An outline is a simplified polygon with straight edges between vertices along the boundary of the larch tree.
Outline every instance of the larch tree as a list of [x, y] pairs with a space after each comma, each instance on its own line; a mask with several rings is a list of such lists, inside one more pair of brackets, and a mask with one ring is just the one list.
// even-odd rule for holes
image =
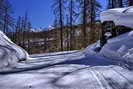
[[30, 54], [30, 34], [32, 26], [32, 25], [29, 20], [27, 23], [27, 29], [26, 33], [27, 37], [27, 50]]
[[94, 36], [95, 30], [93, 26], [95, 22], [96, 15], [98, 8], [101, 8], [101, 6], [98, 1], [94, 0], [80, 0], [81, 2], [81, 13], [83, 26], [82, 26], [83, 40], [83, 47], [85, 47], [89, 44], [88, 43], [87, 33], [88, 35], [87, 30], [87, 24], [90, 24], [90, 33], [89, 34], [91, 35], [89, 41], [91, 42], [94, 38], [95, 40]]
[[16, 23], [15, 30], [15, 39], [16, 37], [15, 41], [17, 45], [18, 43], [18, 46], [21, 42], [20, 37], [21, 25], [21, 17], [19, 16]]
[[68, 7], [67, 11], [68, 11], [66, 18], [67, 18], [67, 22], [68, 26], [70, 29], [69, 33], [70, 31], [70, 40], [69, 38], [70, 42], [69, 40], [70, 46], [70, 50], [73, 50], [74, 49], [76, 44], [75, 39], [76, 41], [75, 34], [75, 30], [74, 26], [76, 23], [77, 18], [79, 15], [77, 8], [78, 8], [77, 2], [78, 4], [77, 0], [69, 0], [68, 2], [67, 9]]
[[53, 9], [54, 13], [54, 14], [59, 25], [60, 33], [60, 50], [63, 51], [63, 34], [64, 20], [64, 13], [65, 7], [64, 3], [65, 5], [65, 0], [54, 0], [54, 2], [53, 6], [54, 10]]
[[29, 35], [30, 31], [32, 27], [31, 23], [28, 18], [28, 14], [26, 12], [24, 17], [19, 16], [17, 21], [16, 24], [15, 32], [16, 38], [16, 43], [24, 48], [26, 48], [26, 44], [27, 45], [27, 49], [29, 52], [29, 46], [28, 46], [30, 41], [29, 38], [30, 38]]
[[100, 10], [102, 7], [98, 1], [94, 0], [90, 0], [90, 33], [89, 31], [90, 36], [89, 43], [94, 43], [95, 40], [97, 35], [96, 34], [96, 27], [95, 26], [96, 18], [99, 17]]
[[86, 33], [87, 19], [88, 14], [87, 11], [87, 7], [88, 3], [86, 3], [90, 0], [80, 0], [81, 10], [81, 18], [82, 16], [81, 22], [83, 23], [82, 27], [83, 41], [83, 47], [86, 47], [87, 46], [86, 42], [87, 44], [87, 33]]

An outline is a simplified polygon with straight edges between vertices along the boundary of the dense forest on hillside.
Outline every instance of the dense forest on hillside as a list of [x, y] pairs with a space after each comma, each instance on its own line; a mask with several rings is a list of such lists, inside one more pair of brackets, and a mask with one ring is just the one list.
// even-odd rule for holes
[[[53, 9], [53, 13], [55, 17], [54, 21], [53, 22], [52, 28], [46, 28], [40, 30], [42, 31], [38, 31], [38, 29], [34, 30], [33, 30], [32, 26], [32, 22], [29, 20], [28, 16], [28, 12], [25, 12], [25, 16], [19, 16], [18, 19], [14, 19], [12, 15], [13, 10], [9, 0], [0, 0], [0, 30], [1, 30], [17, 44], [25, 49], [30, 53], [40, 53], [53, 52], [62, 51], [75, 50], [79, 50], [84, 48], [100, 39], [101, 31], [102, 29], [100, 19], [100, 12], [103, 10], [102, 3], [99, 2], [99, 0], [53, 0], [53, 2], [51, 6]], [[132, 5], [133, 5], [133, 1], [131, 0], [107, 0], [107, 5], [106, 9], [108, 9], [120, 7], [126, 7]]]

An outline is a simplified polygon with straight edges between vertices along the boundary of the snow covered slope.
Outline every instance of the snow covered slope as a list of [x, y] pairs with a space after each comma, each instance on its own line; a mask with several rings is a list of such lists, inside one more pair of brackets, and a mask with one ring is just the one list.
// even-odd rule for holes
[[113, 61], [117, 61], [122, 62], [122, 61], [127, 63], [131, 65], [129, 66], [133, 68], [133, 65], [130, 64], [133, 64], [133, 31], [130, 32], [129, 32], [123, 35], [121, 35], [118, 37], [108, 40], [108, 42], [103, 48], [100, 53], [102, 55], [108, 58], [109, 60], [112, 59]]
[[29, 57], [27, 52], [22, 48], [13, 43], [4, 33], [0, 31], [0, 70], [6, 67], [7, 68], [8, 67], [9, 69], [9, 65], [11, 67], [15, 66], [15, 65], [18, 61], [19, 60], [28, 59], [28, 57]]

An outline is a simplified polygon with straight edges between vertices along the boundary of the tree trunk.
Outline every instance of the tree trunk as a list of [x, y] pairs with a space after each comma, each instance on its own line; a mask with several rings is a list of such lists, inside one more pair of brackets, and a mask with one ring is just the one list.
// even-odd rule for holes
[[3, 31], [7, 36], [7, 27], [8, 29], [7, 25], [8, 27], [7, 18], [7, 8], [5, 8], [5, 9], [4, 22]]
[[87, 15], [86, 10], [87, 12], [87, 7], [86, 2], [88, 1], [84, 0], [83, 4], [84, 2], [83, 11], [83, 46], [85, 49], [86, 45], [86, 27], [87, 19]]
[[62, 0], [59, 0], [59, 5], [60, 17], [60, 41], [61, 51], [63, 51], [63, 23], [62, 19], [63, 21], [62, 10]]
[[70, 3], [70, 50], [73, 50], [74, 48], [74, 35], [73, 22], [73, 0], [71, 0]]
[[119, 7], [123, 7], [123, 0], [119, 0]]

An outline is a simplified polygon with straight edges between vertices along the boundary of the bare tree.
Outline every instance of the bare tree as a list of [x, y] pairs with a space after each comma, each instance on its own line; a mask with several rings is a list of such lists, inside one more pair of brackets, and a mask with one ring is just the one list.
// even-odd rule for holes
[[124, 5], [123, 4], [123, 0], [118, 0], [119, 6], [119, 7], [123, 7]]
[[18, 20], [17, 21], [15, 31], [16, 39], [16, 43], [24, 48], [28, 49], [26, 50], [29, 51], [29, 45], [30, 41], [29, 38], [30, 40], [29, 34], [32, 27], [32, 26], [29, 20], [28, 19], [28, 15], [26, 12], [24, 17], [19, 16]]
[[66, 15], [68, 27], [70, 27], [70, 32], [69, 30], [70, 34], [70, 50], [73, 50], [76, 44], [75, 39], [76, 41], [75, 34], [75, 30], [74, 26], [76, 23], [77, 18], [79, 15], [78, 11], [77, 10], [78, 6], [77, 5], [77, 0], [69, 0], [68, 3], [68, 12], [67, 17]]
[[64, 2], [66, 1], [62, 0], [54, 0], [54, 6], [53, 4], [54, 12], [55, 16], [59, 25], [60, 31], [60, 48], [62, 52], [63, 50], [63, 32], [64, 18], [64, 9], [65, 7]]
[[69, 15], [66, 15], [67, 20], [66, 25], [67, 28], [66, 33], [67, 45], [67, 50], [70, 50], [71, 46], [70, 48], [70, 29], [68, 29], [70, 24], [69, 17]]
[[83, 30], [82, 28], [83, 36], [83, 47], [86, 47], [87, 43], [86, 45], [87, 41], [87, 35], [86, 31], [87, 19], [87, 10], [88, 0], [82, 0], [81, 3], [82, 12], [83, 22]]
[[63, 7], [63, 3], [62, 0], [59, 0], [59, 8], [60, 18], [59, 22], [60, 20], [60, 32], [61, 30], [60, 34], [61, 46], [61, 51], [63, 51], [63, 15], [62, 11]]
[[82, 13], [83, 29], [82, 28], [83, 36], [83, 47], [86, 47], [88, 45], [87, 32], [87, 28], [85, 28], [89, 25], [87, 24], [90, 23], [90, 33], [88, 34], [92, 35], [89, 37], [91, 37], [90, 40], [90, 41], [95, 38], [94, 37], [95, 30], [93, 26], [95, 22], [96, 15], [98, 8], [101, 8], [100, 4], [98, 4], [100, 3], [95, 0], [81, 0], [81, 8], [82, 12], [81, 15]]
[[27, 25], [27, 29], [26, 33], [27, 37], [27, 50], [30, 54], [30, 33], [32, 26], [30, 22], [28, 21]]
[[21, 42], [20, 37], [21, 25], [21, 17], [19, 16], [16, 23], [15, 30], [15, 43], [19, 45]]

